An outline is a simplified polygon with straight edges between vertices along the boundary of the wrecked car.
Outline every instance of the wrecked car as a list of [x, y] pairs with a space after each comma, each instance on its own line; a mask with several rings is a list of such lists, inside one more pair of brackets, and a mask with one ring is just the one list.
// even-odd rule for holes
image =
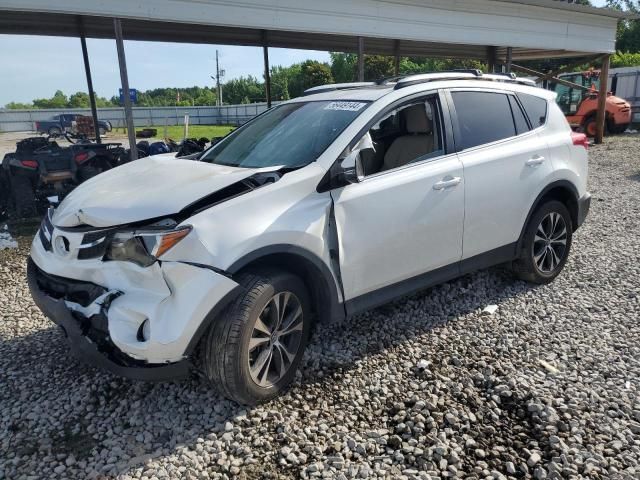
[[33, 217], [45, 211], [51, 199], [55, 199], [55, 204], [80, 183], [102, 172], [117, 166], [123, 161], [125, 152], [120, 143], [103, 143], [79, 142], [62, 148], [55, 140], [39, 137], [32, 137], [17, 142], [15, 152], [8, 153], [4, 156], [0, 170], [0, 175], [6, 185], [5, 208], [11, 216], [16, 219]]
[[552, 94], [505, 76], [453, 72], [406, 77], [395, 81], [324, 86], [264, 112], [210, 148], [195, 162], [177, 162], [168, 154], [148, 157], [103, 173], [84, 182], [46, 215], [32, 244], [27, 281], [38, 308], [62, 328], [73, 350], [88, 362], [129, 378], [151, 380], [180, 379], [196, 368], [226, 396], [243, 404], [255, 404], [277, 396], [293, 381], [314, 324], [343, 319], [406, 294], [494, 264], [509, 263], [518, 277], [537, 283], [549, 283], [561, 272], [570, 250], [572, 235], [588, 212], [586, 136], [571, 131]]

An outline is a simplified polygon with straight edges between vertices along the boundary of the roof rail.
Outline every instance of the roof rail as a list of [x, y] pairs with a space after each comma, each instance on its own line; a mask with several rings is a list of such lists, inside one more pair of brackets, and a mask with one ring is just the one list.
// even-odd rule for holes
[[532, 80], [525, 78], [516, 77], [514, 73], [496, 73], [492, 74], [484, 74], [481, 78], [487, 80], [500, 81], [521, 84], [523, 85], [536, 86], [536, 83]]
[[458, 69], [420, 74], [403, 75], [384, 78], [374, 82], [357, 82], [330, 84], [313, 87], [308, 89], [303, 92], [303, 96], [332, 91], [391, 85], [394, 85], [394, 89], [399, 89], [414, 85], [436, 81], [451, 80], [479, 80], [505, 82], [514, 83], [531, 86], [536, 86], [535, 82], [529, 79], [516, 77], [515, 73], [497, 73], [485, 74], [481, 71], [477, 69]]
[[532, 86], [537, 85], [531, 80], [517, 77], [512, 73], [506, 73], [484, 74], [480, 70], [454, 70], [407, 76], [397, 80], [394, 89], [401, 89], [413, 85], [435, 81], [450, 80], [482, 80], [506, 82]]
[[401, 78], [396, 83], [394, 89], [404, 88], [410, 86], [434, 81], [449, 80], [453, 80], [474, 79], [478, 77], [477, 74], [469, 72], [436, 72], [432, 73], [413, 75]]
[[359, 88], [363, 87], [376, 86], [376, 82], [352, 82], [348, 83], [328, 84], [314, 87], [308, 89], [303, 92], [303, 96], [325, 92], [338, 90]]

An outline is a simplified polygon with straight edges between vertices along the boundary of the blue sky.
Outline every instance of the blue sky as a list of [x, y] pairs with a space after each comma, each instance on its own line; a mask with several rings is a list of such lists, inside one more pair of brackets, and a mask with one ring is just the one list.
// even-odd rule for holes
[[[183, 87], [213, 85], [210, 75], [215, 75], [215, 51], [219, 49], [221, 67], [226, 70], [226, 80], [250, 74], [262, 79], [263, 71], [263, 55], [262, 48], [149, 42], [124, 41], [130, 87], [142, 90], [159, 87]], [[51, 97], [58, 88], [68, 95], [77, 91], [86, 91], [87, 87], [82, 58], [80, 40], [76, 38], [34, 36], [0, 35], [0, 63], [2, 70], [0, 77], [0, 106], [12, 101], [29, 102], [35, 98]], [[115, 41], [109, 40], [88, 39], [87, 43], [95, 89], [98, 95], [109, 98], [117, 94], [120, 82]], [[290, 65], [310, 58], [327, 62], [330, 55], [326, 52], [270, 48], [270, 65]]]
[[[215, 50], [219, 50], [221, 54], [221, 67], [226, 70], [225, 80], [251, 74], [261, 79], [263, 70], [262, 48], [252, 47], [219, 46], [126, 41], [125, 46], [130, 86], [142, 90], [160, 87], [183, 87], [213, 85], [213, 80], [209, 77], [215, 73]], [[35, 98], [51, 97], [58, 88], [68, 95], [77, 91], [87, 91], [79, 39], [73, 38], [30, 36], [0, 35], [0, 63], [2, 70], [0, 77], [0, 106], [12, 101], [29, 102]], [[95, 90], [101, 96], [108, 98], [117, 94], [120, 82], [115, 44], [113, 40], [88, 39], [88, 47]], [[327, 62], [330, 56], [325, 52], [270, 48], [270, 64], [287, 66], [310, 58]], [[604, 6], [606, 0], [591, 0], [595, 6]]]

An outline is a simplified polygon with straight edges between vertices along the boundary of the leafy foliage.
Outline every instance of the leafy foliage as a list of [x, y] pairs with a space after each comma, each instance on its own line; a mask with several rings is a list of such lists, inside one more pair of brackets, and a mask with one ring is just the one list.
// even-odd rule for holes
[[[618, 23], [616, 47], [618, 51], [636, 53], [640, 52], [640, 22], [636, 20], [631, 21], [625, 20]], [[640, 0], [607, 0], [607, 7], [622, 10], [626, 10], [637, 14], [640, 13]], [[640, 65], [639, 62], [632, 66]]]
[[618, 52], [611, 57], [611, 67], [614, 68], [621, 67], [625, 67], [640, 66], [640, 53]]

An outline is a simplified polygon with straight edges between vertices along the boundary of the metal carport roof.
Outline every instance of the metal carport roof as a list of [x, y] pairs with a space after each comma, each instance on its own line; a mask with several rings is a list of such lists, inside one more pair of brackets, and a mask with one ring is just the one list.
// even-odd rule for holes
[[630, 15], [620, 11], [576, 5], [554, 0], [468, 0], [463, 2], [446, 0], [191, 0], [114, 0], [106, 1], [68, 0], [0, 0], [0, 33], [66, 36], [77, 36], [77, 16], [84, 16], [87, 38], [113, 38], [113, 17], [121, 18], [124, 39], [154, 41], [261, 46], [265, 43], [265, 31], [269, 46], [289, 48], [357, 52], [357, 37], [365, 37], [367, 53], [487, 59], [488, 47], [496, 47], [497, 59], [506, 58], [506, 47], [512, 47], [513, 60], [573, 56], [614, 52], [617, 21]]
[[[358, 70], [360, 79], [364, 76], [363, 53], [395, 55], [397, 68], [399, 56], [469, 58], [486, 60], [491, 68], [497, 63], [510, 64], [514, 60], [560, 57], [580, 57], [614, 53], [618, 20], [635, 17], [620, 11], [578, 5], [553, 0], [221, 0], [0, 0], [0, 34], [79, 36], [82, 40], [87, 80], [91, 83], [89, 63], [84, 38], [116, 38], [125, 100], [125, 109], [131, 117], [123, 39], [153, 41], [260, 46], [264, 48], [267, 101], [270, 102], [268, 47], [276, 47], [348, 52], [357, 51], [359, 55]], [[599, 111], [600, 135], [604, 127], [604, 102]], [[135, 143], [132, 120], [128, 118], [130, 142]], [[90, 91], [95, 119], [95, 101]]]

